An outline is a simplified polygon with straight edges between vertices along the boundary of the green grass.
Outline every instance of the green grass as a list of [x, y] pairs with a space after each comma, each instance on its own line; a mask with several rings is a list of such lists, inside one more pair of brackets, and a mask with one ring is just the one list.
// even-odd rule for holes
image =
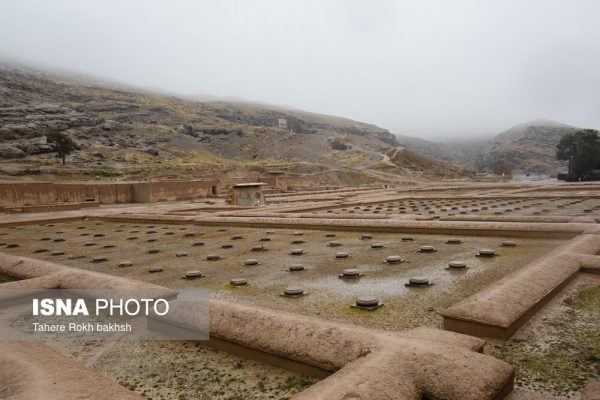
[[358, 358], [364, 357], [371, 353], [371, 351], [369, 350], [363, 350], [358, 354]]

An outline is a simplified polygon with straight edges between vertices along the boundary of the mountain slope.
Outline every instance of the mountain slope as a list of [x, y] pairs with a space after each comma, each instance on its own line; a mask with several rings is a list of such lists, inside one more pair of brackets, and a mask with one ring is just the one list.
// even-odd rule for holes
[[576, 132], [579, 128], [551, 121], [539, 120], [529, 122], [515, 126], [486, 141], [475, 141], [460, 143], [437, 143], [407, 136], [397, 136], [398, 142], [402, 145], [433, 158], [450, 162], [481, 172], [490, 172], [502, 167], [517, 173], [542, 173], [550, 175], [554, 175], [565, 168], [565, 163], [557, 160], [555, 156], [556, 146], [564, 134]]
[[482, 151], [485, 141], [472, 140], [467, 142], [460, 142], [446, 143], [432, 142], [419, 138], [408, 136], [396, 135], [399, 144], [410, 149], [437, 160], [445, 161], [454, 164], [460, 165], [474, 171], [478, 169], [482, 161]]
[[389, 172], [428, 178], [433, 179], [453, 179], [467, 177], [475, 174], [467, 169], [445, 161], [440, 161], [404, 147], [397, 147], [386, 152], [381, 162], [372, 166], [370, 168]]
[[565, 167], [565, 162], [556, 160], [556, 147], [560, 140], [565, 134], [575, 132], [578, 128], [555, 122], [543, 121], [533, 121], [516, 126], [498, 135], [483, 146], [483, 159], [480, 164], [480, 168], [492, 169], [500, 163], [505, 163], [515, 168], [517, 172], [534, 173], [542, 173], [554, 175]]

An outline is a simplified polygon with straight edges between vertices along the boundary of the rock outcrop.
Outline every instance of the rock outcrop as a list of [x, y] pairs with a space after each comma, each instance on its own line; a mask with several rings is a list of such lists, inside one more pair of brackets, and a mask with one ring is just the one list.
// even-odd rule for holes
[[0, 140], [8, 140], [23, 139], [43, 136], [49, 132], [54, 131], [63, 131], [71, 128], [75, 128], [85, 126], [95, 126], [102, 122], [101, 118], [76, 111], [67, 107], [52, 103], [15, 104], [7, 107], [0, 107]]

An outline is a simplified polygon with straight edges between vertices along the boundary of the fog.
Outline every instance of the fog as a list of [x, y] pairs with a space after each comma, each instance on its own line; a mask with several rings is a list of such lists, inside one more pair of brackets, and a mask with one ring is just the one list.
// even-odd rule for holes
[[549, 119], [583, 127], [600, 128], [600, 34], [598, 28], [600, 1], [564, 0], [441, 0], [437, 1], [283, 0], [210, 1], [156, 0], [0, 0], [0, 55], [4, 58], [46, 65], [111, 79], [128, 84], [194, 96], [208, 95], [271, 103], [373, 123], [399, 134], [446, 141], [487, 136], [528, 120]]

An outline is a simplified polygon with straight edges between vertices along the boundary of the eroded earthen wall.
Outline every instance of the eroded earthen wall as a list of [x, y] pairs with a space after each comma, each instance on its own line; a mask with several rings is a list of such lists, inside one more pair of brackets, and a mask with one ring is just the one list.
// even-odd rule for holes
[[0, 183], [0, 208], [14, 208], [28, 206], [38, 206], [51, 205], [59, 203], [74, 203], [97, 202], [102, 204], [129, 203], [133, 202], [144, 203], [163, 201], [188, 200], [211, 196], [218, 188], [219, 181], [163, 181], [159, 182], [80, 183]]
[[149, 182], [150, 202], [184, 200], [188, 200], [211, 196], [212, 191], [212, 187], [218, 185], [218, 181], [173, 181]]
[[0, 183], [0, 206], [5, 207], [18, 207], [30, 205], [49, 204], [56, 202], [56, 192], [53, 183]]

